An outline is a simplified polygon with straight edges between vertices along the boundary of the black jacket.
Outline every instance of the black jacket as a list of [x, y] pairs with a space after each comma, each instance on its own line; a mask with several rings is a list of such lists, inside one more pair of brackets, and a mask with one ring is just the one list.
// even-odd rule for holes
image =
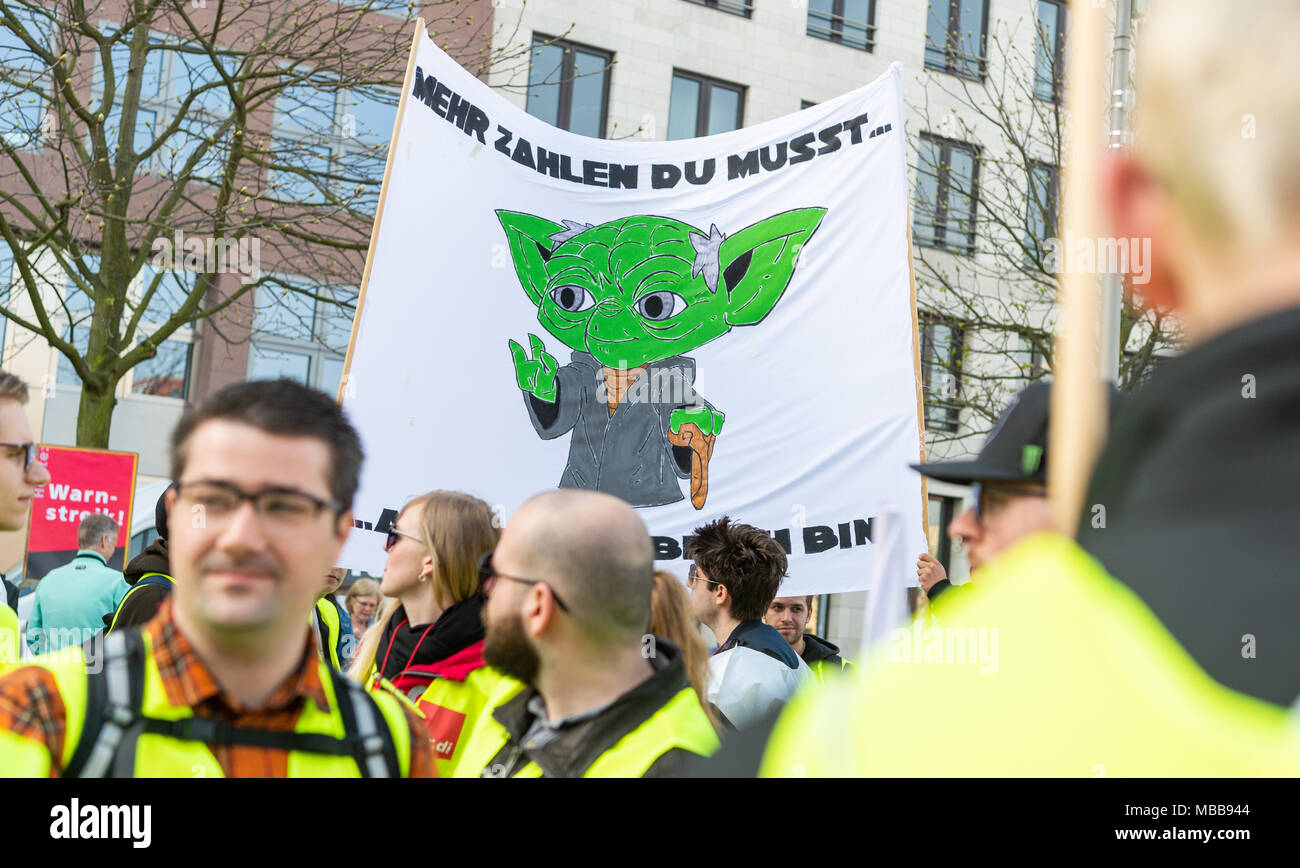
[[[507, 744], [492, 758], [487, 767], [497, 766], [501, 771], [500, 777], [513, 777], [532, 760], [547, 777], [580, 777], [604, 753], [651, 717], [688, 685], [681, 652], [676, 646], [661, 637], [655, 637], [656, 654], [649, 660], [654, 670], [652, 676], [591, 716], [561, 728], [558, 737], [541, 746], [524, 744], [535, 717], [528, 704], [539, 694], [535, 688], [527, 688], [493, 711], [493, 716], [506, 730], [509, 736]], [[669, 777], [679, 775], [688, 760], [698, 758], [697, 754], [675, 747], [663, 754], [649, 768], [643, 777]]]
[[1095, 471], [1080, 525], [1079, 542], [1113, 574], [1139, 595], [1196, 661], [1221, 684], [1286, 707], [1300, 695], [1300, 573], [1296, 572], [1300, 550], [1300, 446], [1300, 307], [1234, 328], [1164, 364], [1119, 419]]
[[[111, 612], [104, 616], [105, 627], [112, 625], [116, 614], [116, 629], [141, 625], [152, 619], [163, 602], [171, 593], [171, 584], [161, 585], [149, 584], [124, 599], [117, 612]], [[171, 576], [166, 538], [158, 537], [128, 563], [123, 571], [124, 582], [133, 587], [146, 573], [159, 573]]]
[[433, 624], [411, 625], [404, 609], [400, 604], [386, 624], [376, 648], [375, 663], [381, 677], [395, 682], [402, 673], [439, 662], [484, 639], [484, 628], [480, 613], [487, 598], [476, 594], [445, 609]]
[[837, 669], [843, 668], [846, 662], [840, 655], [838, 646], [810, 633], [805, 633], [803, 637], [804, 641], [804, 652], [799, 656], [811, 667], [816, 663], [824, 661], [824, 665]]

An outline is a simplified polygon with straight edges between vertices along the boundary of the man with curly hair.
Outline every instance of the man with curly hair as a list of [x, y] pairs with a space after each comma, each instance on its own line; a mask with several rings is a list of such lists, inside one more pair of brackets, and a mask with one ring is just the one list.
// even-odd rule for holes
[[777, 630], [763, 622], [763, 617], [776, 595], [787, 568], [786, 553], [768, 533], [750, 525], [733, 523], [728, 516], [696, 528], [687, 551], [693, 560], [688, 577], [695, 616], [711, 629], [720, 644], [710, 659], [708, 698], [729, 725], [739, 729], [781, 706], [812, 673], [809, 668]]

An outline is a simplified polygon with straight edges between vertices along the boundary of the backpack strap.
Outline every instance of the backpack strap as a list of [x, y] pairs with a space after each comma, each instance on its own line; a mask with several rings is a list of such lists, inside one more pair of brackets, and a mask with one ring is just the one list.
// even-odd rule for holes
[[362, 686], [352, 681], [332, 667], [327, 665], [332, 682], [336, 699], [346, 732], [355, 734], [357, 751], [355, 757], [363, 777], [402, 777], [392, 733], [377, 703]]
[[145, 733], [208, 744], [270, 748], [354, 758], [363, 777], [401, 777], [401, 771], [393, 736], [378, 705], [362, 688], [328, 666], [346, 735], [342, 739], [323, 734], [275, 731], [238, 727], [219, 719], [192, 717], [166, 721], [143, 716], [144, 640], [137, 629], [108, 635], [105, 642], [102, 666], [95, 667], [88, 657], [87, 707], [79, 742], [62, 776], [67, 777], [133, 777], [138, 737]]
[[135, 588], [151, 585], [157, 585], [171, 588], [174, 584], [174, 580], [169, 576], [165, 574], [154, 572], [143, 574], [143, 576], [132, 586]]
[[[88, 658], [87, 706], [80, 739], [71, 759], [63, 773], [65, 777], [99, 778], [120, 771], [121, 763], [116, 761], [129, 729], [139, 716], [143, 699], [144, 641], [137, 629], [109, 635], [105, 640], [103, 655], [98, 661]], [[134, 760], [134, 743], [131, 744], [130, 759]]]

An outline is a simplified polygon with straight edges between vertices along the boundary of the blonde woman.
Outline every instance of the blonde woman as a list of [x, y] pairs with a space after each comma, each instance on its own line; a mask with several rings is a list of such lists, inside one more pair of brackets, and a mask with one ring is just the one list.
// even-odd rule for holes
[[680, 581], [670, 572], [659, 570], [654, 575], [650, 632], [674, 644], [681, 650], [687, 679], [700, 700], [701, 705], [715, 731], [722, 734], [715, 708], [706, 698], [707, 691], [709, 651], [699, 633], [698, 623], [692, 612], [688, 595]]
[[422, 713], [435, 750], [439, 776], [449, 776], [475, 720], [501, 676], [482, 661], [484, 630], [481, 613], [484, 602], [478, 568], [479, 559], [494, 548], [499, 535], [490, 506], [481, 500], [460, 492], [433, 491], [408, 503], [398, 515], [384, 545], [388, 556], [379, 590], [393, 600], [364, 635], [349, 674], [372, 690], [393, 689], [409, 698]]

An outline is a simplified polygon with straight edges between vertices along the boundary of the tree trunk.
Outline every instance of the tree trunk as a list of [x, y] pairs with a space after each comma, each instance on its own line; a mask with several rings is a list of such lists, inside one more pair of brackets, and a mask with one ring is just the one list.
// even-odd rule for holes
[[76, 445], [80, 447], [108, 449], [112, 413], [117, 401], [114, 390], [103, 391], [94, 389], [89, 383], [83, 383], [78, 411]]

